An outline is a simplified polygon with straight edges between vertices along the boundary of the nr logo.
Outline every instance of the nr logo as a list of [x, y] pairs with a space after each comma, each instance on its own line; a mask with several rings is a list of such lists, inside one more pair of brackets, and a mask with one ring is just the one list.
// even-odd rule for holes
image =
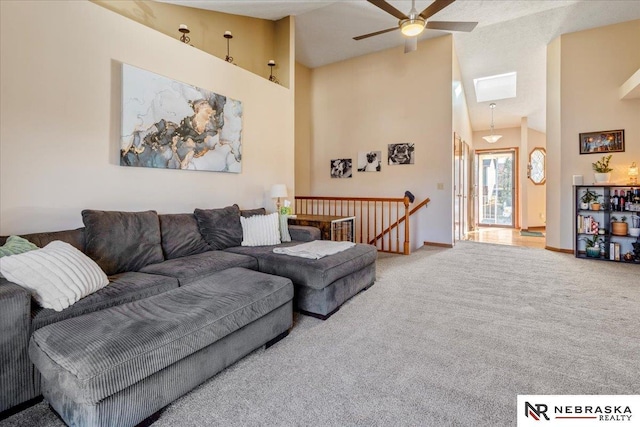
[[525, 400], [525, 414], [526, 418], [531, 417], [538, 422], [543, 416], [545, 420], [550, 420], [546, 413], [548, 410], [548, 406], [545, 404], [531, 404]]

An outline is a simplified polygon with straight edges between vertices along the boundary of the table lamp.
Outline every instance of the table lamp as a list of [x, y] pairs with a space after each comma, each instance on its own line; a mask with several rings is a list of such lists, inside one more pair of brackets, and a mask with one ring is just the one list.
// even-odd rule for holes
[[272, 186], [270, 194], [272, 199], [277, 199], [276, 205], [278, 214], [280, 212], [281, 202], [281, 198], [286, 198], [287, 196], [287, 188], [285, 184], [276, 184]]

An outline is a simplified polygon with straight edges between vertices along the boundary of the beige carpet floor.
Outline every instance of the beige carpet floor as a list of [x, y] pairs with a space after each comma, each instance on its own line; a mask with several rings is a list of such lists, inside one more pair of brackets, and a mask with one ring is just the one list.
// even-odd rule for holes
[[[169, 406], [154, 426], [515, 426], [517, 394], [640, 394], [640, 265], [589, 261], [539, 249], [461, 242], [453, 249], [422, 248], [410, 256], [382, 255], [378, 262], [378, 280], [373, 287], [353, 298], [326, 322], [299, 315], [290, 335], [267, 351], [261, 348]], [[1, 426], [62, 426], [44, 402], [1, 422]]]

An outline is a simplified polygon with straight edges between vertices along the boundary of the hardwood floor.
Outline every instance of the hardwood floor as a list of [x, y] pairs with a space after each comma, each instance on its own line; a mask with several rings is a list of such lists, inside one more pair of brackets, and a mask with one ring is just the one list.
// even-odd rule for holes
[[[545, 249], [546, 237], [524, 236], [520, 236], [520, 229], [506, 228], [485, 227], [468, 233], [467, 240], [488, 243], [538, 248]], [[537, 230], [545, 234], [545, 229]]]

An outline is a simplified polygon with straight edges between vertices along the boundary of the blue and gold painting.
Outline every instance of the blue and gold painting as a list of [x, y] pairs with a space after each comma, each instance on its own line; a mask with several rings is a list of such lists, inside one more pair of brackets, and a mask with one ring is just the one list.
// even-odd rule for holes
[[122, 124], [120, 165], [127, 166], [210, 171], [240, 173], [242, 161], [242, 123], [243, 109], [242, 102], [210, 91], [183, 83], [124, 63], [122, 69]]

